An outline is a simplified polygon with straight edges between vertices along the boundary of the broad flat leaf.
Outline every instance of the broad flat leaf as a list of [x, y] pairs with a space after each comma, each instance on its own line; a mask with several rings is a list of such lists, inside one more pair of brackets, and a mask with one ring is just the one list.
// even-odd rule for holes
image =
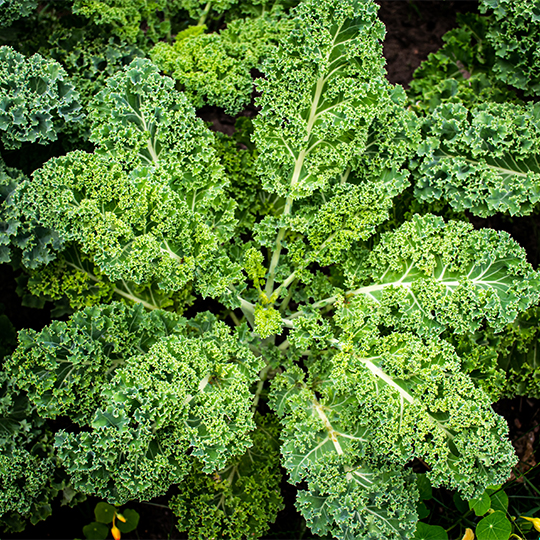
[[478, 540], [508, 540], [512, 532], [512, 524], [507, 518], [505, 513], [501, 511], [496, 511], [482, 519], [478, 524], [476, 528], [476, 533]]
[[470, 500], [469, 503], [469, 508], [474, 511], [476, 516], [481, 516], [485, 514], [491, 507], [491, 499], [487, 492], [483, 492], [481, 496]]
[[444, 528], [428, 524], [422, 522], [418, 522], [416, 531], [413, 537], [414, 540], [448, 540], [448, 536]]
[[93, 522], [83, 527], [83, 533], [86, 539], [91, 540], [105, 540], [109, 533], [109, 527], [102, 523], [97, 522]]
[[98, 502], [94, 510], [94, 513], [97, 521], [101, 523], [107, 524], [112, 523], [113, 518], [116, 512], [116, 508], [113, 506], [104, 502]]
[[509, 503], [509, 499], [507, 495], [504, 490], [500, 490], [490, 495], [491, 501], [491, 507], [493, 510], [505, 512], [505, 514], [508, 509]]
[[127, 533], [132, 531], [136, 529], [139, 523], [140, 516], [137, 511], [127, 508], [121, 512], [121, 515], [127, 520], [124, 522], [117, 518], [116, 525], [122, 533]]
[[422, 500], [430, 500], [433, 496], [432, 487], [426, 475], [427, 474], [417, 474], [417, 482], [420, 498]]

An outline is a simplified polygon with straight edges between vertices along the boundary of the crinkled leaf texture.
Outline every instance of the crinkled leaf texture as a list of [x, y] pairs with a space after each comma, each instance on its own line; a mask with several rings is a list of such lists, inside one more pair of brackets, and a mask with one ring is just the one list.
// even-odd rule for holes
[[195, 106], [199, 108], [206, 104], [222, 107], [228, 114], [237, 115], [251, 100], [254, 84], [251, 72], [254, 68], [261, 69], [260, 64], [272, 46], [290, 30], [287, 19], [281, 12], [265, 13], [262, 17], [241, 19], [228, 23], [227, 28], [219, 33], [204, 33], [205, 26], [190, 27], [177, 35], [176, 41], [172, 46], [164, 42], [158, 43], [151, 51], [151, 58], [165, 73], [176, 79]]
[[259, 150], [258, 171], [266, 190], [297, 199], [305, 197], [345, 174], [351, 161], [360, 157], [365, 149], [368, 129], [380, 106], [389, 105], [388, 85], [385, 81], [380, 41], [384, 35], [384, 28], [376, 17], [376, 6], [373, 2], [337, 1], [326, 0], [319, 2], [303, 2], [295, 9], [294, 29], [262, 66], [265, 77], [257, 82], [262, 95], [258, 100], [261, 110], [254, 122], [255, 127], [254, 140]]
[[507, 326], [503, 333], [495, 333], [492, 329], [488, 328], [482, 330], [473, 335], [465, 335], [455, 340], [457, 349], [466, 362], [466, 369], [472, 372], [477, 379], [477, 384], [489, 387], [494, 402], [503, 397], [527, 396], [540, 399], [540, 358], [539, 354], [540, 310], [538, 306], [534, 306], [517, 317], [515, 321]]
[[498, 213], [508, 213], [512, 215], [526, 215], [531, 213], [540, 198], [540, 164], [538, 157], [540, 150], [540, 106], [533, 104], [526, 105], [486, 103], [473, 107], [470, 111], [460, 103], [441, 105], [425, 118], [422, 129], [424, 140], [418, 150], [415, 166], [415, 195], [421, 200], [430, 202], [441, 198], [446, 199], [455, 210], [469, 210], [474, 214], [484, 217]]
[[132, 499], [148, 499], [164, 493], [173, 483], [179, 483], [188, 472], [190, 459], [197, 458], [205, 472], [222, 469], [229, 458], [243, 453], [252, 444], [248, 432], [255, 427], [252, 417], [250, 385], [263, 365], [223, 324], [210, 317], [200, 317], [206, 331], [202, 334], [174, 315], [158, 310], [145, 314], [141, 305], [129, 308], [120, 303], [101, 308], [86, 308], [66, 322], [57, 321], [39, 333], [29, 331], [21, 335], [19, 346], [5, 367], [17, 386], [25, 391], [41, 416], [48, 418], [66, 414], [86, 429], [76, 432], [60, 431], [55, 434], [57, 453], [75, 488], [84, 493], [97, 495], [117, 505]]
[[91, 257], [82, 253], [72, 244], [59, 254], [55, 260], [45, 266], [30, 271], [26, 280], [19, 279], [18, 285], [26, 294], [27, 301], [54, 302], [55, 306], [51, 312], [52, 316], [57, 318], [67, 313], [70, 314], [85, 307], [102, 303], [109, 303], [112, 299], [121, 300], [131, 303], [140, 303], [148, 310], [167, 308], [180, 315], [194, 299], [189, 287], [177, 292], [165, 292], [155, 284], [138, 284], [122, 279], [112, 282], [99, 269]]
[[191, 539], [200, 536], [211, 538], [218, 535], [224, 539], [233, 540], [252, 537], [257, 538], [264, 534], [275, 519], [279, 510], [283, 508], [280, 490], [281, 472], [279, 465], [279, 428], [277, 420], [273, 415], [262, 416], [255, 414], [257, 429], [252, 433], [253, 445], [243, 456], [231, 459], [225, 468], [211, 475], [202, 473], [200, 465], [195, 464], [191, 473], [179, 487], [180, 493], [172, 498], [169, 503], [172, 511], [179, 518], [177, 526], [181, 532], [186, 532]]
[[167, 35], [171, 29], [170, 18], [181, 10], [182, 0], [155, 0], [151, 2], [144, 0], [75, 0], [73, 4], [73, 12], [89, 19], [95, 24], [105, 26], [109, 32], [119, 36], [124, 42], [133, 43], [142, 33], [142, 26], [145, 26], [145, 39], [157, 41]]
[[304, 382], [304, 373], [295, 367], [274, 379], [270, 404], [281, 418], [283, 427], [282, 436], [283, 463], [293, 483], [307, 481], [307, 490], [298, 491], [297, 506], [307, 520], [310, 527], [316, 534], [332, 533], [335, 537], [349, 540], [356, 539], [410, 538], [417, 522], [415, 507], [418, 496], [414, 477], [378, 459], [379, 453], [370, 456], [362, 449], [367, 437], [367, 429], [362, 423], [359, 405], [353, 394], [334, 392], [331, 384], [322, 383], [315, 385]]
[[226, 181], [212, 145], [214, 136], [195, 115], [194, 110], [184, 96], [173, 89], [173, 80], [159, 75], [156, 67], [147, 60], [136, 59], [123, 71], [108, 79], [107, 86], [96, 99], [93, 117], [92, 139], [98, 147], [93, 155], [78, 150], [51, 160], [34, 173], [33, 181], [24, 183], [17, 193], [17, 203], [27, 217], [58, 233], [63, 240], [76, 243], [83, 253], [92, 256], [101, 271], [112, 281], [122, 280], [139, 284], [157, 283], [164, 291], [178, 291], [194, 280], [203, 295], [219, 296], [238, 276], [239, 268], [230, 262], [226, 253], [220, 246], [232, 236], [234, 223], [234, 202], [223, 197], [223, 189]]
[[525, 3], [518, 0], [481, 0], [479, 7], [481, 12], [487, 14], [489, 19], [489, 27], [486, 37], [488, 42], [495, 51], [495, 57], [494, 72], [498, 78], [508, 84], [525, 91], [526, 95], [540, 95], [540, 53], [537, 45], [538, 33], [540, 29], [540, 1], [534, 0]]
[[45, 420], [38, 415], [26, 394], [18, 389], [3, 368], [4, 354], [12, 351], [16, 345], [16, 332], [3, 314], [1, 321], [0, 374], [0, 486], [0, 526], [7, 532], [21, 532], [29, 522], [34, 524], [47, 518], [52, 513], [52, 502], [63, 489], [64, 503], [80, 501], [80, 497], [76, 497], [58, 466], [58, 461], [54, 454], [52, 437]]
[[337, 308], [331, 324], [309, 311], [299, 312], [289, 320], [293, 327], [288, 339], [298, 351], [310, 350], [307, 377], [298, 367], [290, 368], [273, 382], [271, 405], [283, 420], [283, 461], [293, 482], [307, 481], [308, 490], [299, 495], [298, 504], [314, 531], [324, 534], [330, 531], [338, 538], [411, 538], [416, 522], [416, 491], [402, 467], [417, 457], [429, 465], [430, 483], [459, 490], [466, 499], [480, 495], [487, 486], [505, 481], [516, 459], [507, 436], [507, 424], [491, 410], [491, 398], [464, 373], [460, 359], [450, 344], [435, 336], [449, 329], [456, 333], [475, 332], [485, 319], [499, 331], [538, 298], [538, 276], [525, 261], [525, 253], [507, 234], [486, 229], [475, 232], [466, 222], [444, 222], [440, 217], [415, 216], [394, 232], [385, 233], [370, 254], [345, 267], [350, 285], [363, 286], [313, 305], [318, 308], [333, 302]]
[[360, 323], [351, 335], [344, 334], [332, 344], [341, 352], [313, 359], [306, 382], [304, 372], [294, 366], [273, 381], [271, 405], [282, 418], [283, 462], [293, 483], [306, 481], [308, 489], [299, 492], [297, 504], [313, 531], [319, 534], [331, 532], [337, 538], [364, 539], [410, 538], [415, 529], [417, 494], [415, 478], [402, 467], [415, 458], [422, 458], [430, 468], [428, 475], [432, 485], [457, 489], [467, 498], [478, 496], [489, 485], [505, 481], [516, 460], [511, 443], [505, 437], [508, 431], [505, 421], [493, 412], [489, 396], [477, 388], [469, 377], [460, 372], [460, 360], [450, 345], [440, 340], [423, 340], [411, 334], [393, 333], [385, 337], [374, 331], [368, 333]]
[[35, 268], [48, 263], [55, 258], [55, 251], [63, 248], [63, 242], [56, 232], [40, 225], [34, 219], [26, 219], [16, 201], [14, 196], [22, 183], [28, 181], [27, 177], [19, 170], [11, 167], [7, 167], [0, 156], [0, 262], [10, 262], [14, 260], [13, 247], [20, 248], [23, 264], [28, 268]]
[[66, 72], [57, 62], [44, 58], [38, 54], [28, 58], [6, 46], [1, 46], [0, 51], [0, 113], [0, 139], [7, 148], [17, 148], [25, 141], [44, 143], [56, 140], [57, 134], [66, 122], [71, 122], [80, 120], [78, 97], [68, 79]]
[[[446, 224], [442, 218], [431, 215], [420, 216], [415, 215], [411, 221], [405, 223], [395, 231], [383, 234], [379, 243], [368, 256], [352, 257], [347, 261], [345, 269], [349, 285], [355, 288], [344, 295], [351, 299], [348, 308], [353, 312], [358, 301], [358, 312], [374, 312], [380, 324], [413, 330], [421, 335], [439, 333], [448, 328], [457, 333], [476, 332], [485, 319], [496, 331], [500, 331], [520, 313], [538, 301], [538, 275], [527, 262], [524, 250], [506, 233], [487, 229], [473, 230], [473, 226], [465, 222], [451, 221]], [[317, 304], [337, 301], [335, 296]]]
[[0, 27], [4, 26], [8, 26], [13, 22], [23, 17], [30, 15], [36, 8], [38, 3], [37, 0], [0, 0], [0, 7], [1, 11], [0, 18]]
[[442, 38], [445, 44], [437, 52], [429, 54], [428, 59], [414, 72], [408, 93], [413, 108], [431, 112], [443, 103], [461, 103], [469, 107], [485, 102], [521, 102], [514, 91], [498, 79], [493, 70], [496, 59], [495, 52], [486, 39], [491, 19], [472, 13], [458, 13], [455, 17], [460, 26], [449, 31]]

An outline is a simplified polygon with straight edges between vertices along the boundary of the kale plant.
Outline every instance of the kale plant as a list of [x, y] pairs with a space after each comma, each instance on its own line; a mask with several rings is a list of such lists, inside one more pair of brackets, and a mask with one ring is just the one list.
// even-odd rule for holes
[[[492, 410], [492, 401], [520, 390], [536, 395], [538, 386], [522, 383], [539, 372], [524, 351], [521, 360], [509, 360], [518, 320], [538, 320], [528, 310], [539, 301], [539, 277], [509, 233], [473, 227], [461, 213], [523, 215], [533, 212], [540, 197], [539, 139], [540, 113], [537, 104], [503, 99], [514, 91], [487, 92], [475, 101], [462, 85], [448, 97], [440, 88], [452, 87], [450, 72], [443, 70], [439, 91], [418, 82], [409, 95], [386, 80], [382, 50], [383, 29], [373, 0], [308, 0], [280, 3], [222, 1], [208, 4], [192, 0], [170, 3], [169, 7], [185, 14], [187, 26], [173, 44], [163, 41], [107, 64], [107, 70], [88, 70], [88, 55], [71, 74], [81, 89], [88, 137], [73, 138], [66, 149], [27, 175], [15, 167], [8, 154], [0, 167], [2, 260], [22, 267], [21, 287], [28, 298], [55, 303], [54, 315], [69, 315], [40, 330], [21, 330], [15, 349], [2, 365], [3, 419], [11, 434], [1, 439], [0, 459], [18, 446], [17, 470], [0, 464], [0, 476], [11, 497], [0, 509], [23, 520], [32, 516], [32, 500], [53, 498], [60, 489], [100, 497], [115, 506], [154, 498], [179, 485], [170, 505], [189, 537], [261, 537], [282, 507], [280, 463], [297, 489], [296, 505], [313, 533], [343, 539], [416, 539], [420, 493], [411, 462], [423, 463], [430, 486], [454, 489], [465, 501], [480, 498], [488, 487], [504, 483], [516, 461], [505, 420]], [[115, 28], [123, 47], [141, 40], [140, 16], [165, 24], [157, 35], [149, 22], [148, 42], [170, 31], [162, 5], [76, 1], [72, 13]], [[64, 114], [68, 92], [60, 62], [69, 63], [56, 43], [44, 65], [58, 86], [17, 83], [17, 94], [30, 111], [37, 91], [51, 119]], [[54, 138], [54, 119], [43, 129], [9, 101], [0, 129], [4, 148]], [[211, 104], [236, 114], [252, 100], [254, 68], [258, 113], [253, 119], [239, 117], [233, 137], [215, 133], [196, 115], [196, 107]], [[0, 50], [24, 66], [37, 63], [6, 47]], [[225, 13], [229, 26], [220, 32], [205, 32], [215, 21]], [[500, 357], [481, 352], [486, 342], [500, 344]], [[536, 340], [533, 330], [522, 339], [522, 352]], [[53, 474], [63, 479], [54, 492], [46, 482]], [[512, 366], [515, 385], [505, 380], [504, 365]], [[117, 42], [93, 40], [91, 47], [111, 47]], [[25, 414], [14, 415], [15, 400], [22, 400]], [[424, 65], [426, 81], [438, 72]], [[29, 452], [31, 475], [22, 461]], [[431, 63], [451, 61], [442, 53]]]

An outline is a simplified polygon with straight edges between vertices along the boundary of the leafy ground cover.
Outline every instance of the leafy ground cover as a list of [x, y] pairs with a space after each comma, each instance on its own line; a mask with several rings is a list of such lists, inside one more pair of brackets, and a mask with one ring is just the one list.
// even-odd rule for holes
[[[388, 29], [386, 39], [371, 2], [213, 2], [181, 1], [153, 5], [109, 2], [4, 2], [3, 55], [2, 177], [3, 366], [2, 519], [9, 538], [102, 537], [116, 527], [125, 538], [460, 538], [473, 530], [479, 539], [537, 538], [540, 497], [537, 460], [539, 428], [538, 303], [538, 91], [534, 41], [538, 14], [513, 2], [381, 2], [379, 16]], [[411, 78], [428, 51], [434, 54]], [[407, 94], [385, 81], [406, 85]], [[25, 329], [16, 345], [14, 328]]]

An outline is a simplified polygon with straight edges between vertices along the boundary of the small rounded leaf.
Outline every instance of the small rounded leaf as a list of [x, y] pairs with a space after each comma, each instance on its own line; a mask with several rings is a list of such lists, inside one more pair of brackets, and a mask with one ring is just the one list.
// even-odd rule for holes
[[122, 511], [122, 515], [126, 521], [124, 522], [118, 521], [116, 524], [119, 530], [123, 533], [127, 533], [132, 531], [136, 529], [138, 525], [140, 516], [135, 510], [130, 509], [126, 509]]
[[417, 527], [413, 540], [448, 540], [448, 536], [446, 532], [442, 527], [438, 526], [430, 525], [422, 522], [418, 522]]
[[499, 511], [495, 511], [481, 520], [476, 528], [476, 532], [478, 540], [508, 540], [512, 532], [512, 525], [503, 512]]
[[95, 516], [97, 521], [101, 523], [107, 524], [111, 523], [116, 512], [116, 508], [113, 506], [104, 502], [99, 502], [96, 506], [94, 510]]
[[469, 508], [474, 511], [476, 516], [481, 516], [487, 513], [491, 506], [491, 498], [485, 491], [479, 498], [471, 499], [469, 502]]
[[104, 540], [107, 538], [109, 530], [105, 524], [97, 522], [93, 522], [83, 527], [83, 534], [87, 540]]

